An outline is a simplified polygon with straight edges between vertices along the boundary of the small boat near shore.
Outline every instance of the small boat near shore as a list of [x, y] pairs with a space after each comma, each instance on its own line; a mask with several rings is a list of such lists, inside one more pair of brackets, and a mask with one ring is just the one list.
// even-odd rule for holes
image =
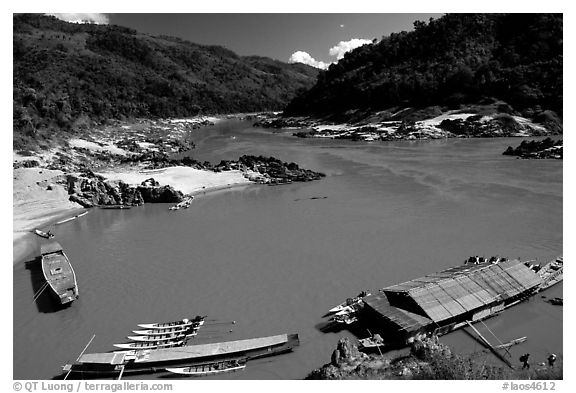
[[39, 236], [46, 239], [51, 239], [55, 237], [56, 236], [49, 231], [49, 230], [46, 232], [43, 231], [38, 229], [34, 229], [34, 233]]
[[132, 206], [126, 205], [99, 205], [98, 207], [101, 209], [131, 209]]
[[56, 221], [56, 225], [58, 225], [74, 220], [87, 214], [88, 214], [88, 211], [85, 211], [81, 213], [57, 222]]
[[351, 298], [346, 299], [346, 301], [328, 310], [328, 314], [335, 314], [346, 310], [351, 308], [351, 306], [356, 305], [361, 303], [363, 298], [371, 295], [370, 293], [366, 291], [362, 291], [358, 296]]
[[563, 298], [559, 297], [554, 297], [556, 298], [549, 299], [549, 302], [553, 305], [563, 305]]
[[196, 377], [214, 375], [242, 370], [246, 367], [246, 360], [244, 357], [243, 359], [231, 360], [205, 364], [200, 364], [187, 367], [171, 368], [166, 368], [166, 371], [176, 374]]
[[376, 350], [377, 349], [383, 348], [387, 345], [379, 334], [374, 334], [376, 335], [362, 339], [359, 340], [359, 350], [364, 351]]
[[55, 241], [51, 241], [41, 245], [41, 259], [42, 271], [45, 279], [53, 294], [62, 306], [71, 303], [79, 297], [78, 289], [75, 272], [68, 258], [59, 243]]
[[189, 208], [194, 198], [194, 196], [190, 196], [185, 199], [177, 204], [169, 208], [169, 210], [178, 210], [182, 208]]
[[181, 320], [177, 321], [157, 323], [150, 323], [138, 324], [138, 326], [147, 329], [155, 329], [178, 328], [184, 328], [189, 327], [195, 325], [202, 326], [206, 317], [198, 316], [191, 319], [185, 318]]

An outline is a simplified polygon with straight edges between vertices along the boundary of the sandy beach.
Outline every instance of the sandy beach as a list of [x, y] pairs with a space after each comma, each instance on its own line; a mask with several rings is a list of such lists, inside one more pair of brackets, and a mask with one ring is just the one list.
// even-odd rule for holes
[[130, 185], [135, 186], [140, 184], [144, 181], [151, 178], [159, 182], [160, 186], [169, 185], [185, 194], [192, 194], [239, 185], [251, 184], [253, 183], [244, 177], [242, 172], [234, 170], [223, 172], [215, 172], [195, 169], [190, 167], [177, 166], [175, 167], [170, 167], [155, 171], [119, 170], [107, 172], [99, 172], [98, 174], [103, 176], [108, 180], [116, 181], [120, 180]]
[[[62, 171], [39, 168], [18, 168], [13, 171], [13, 264], [35, 258], [39, 254], [38, 237], [32, 232], [35, 228], [46, 229], [56, 222], [80, 213], [85, 210], [79, 205], [69, 201], [69, 196], [64, 186], [57, 183], [64, 180], [65, 176]], [[216, 172], [199, 170], [188, 167], [171, 167], [156, 171], [139, 171], [135, 169], [126, 169], [99, 173], [109, 180], [121, 180], [130, 185], [138, 185], [147, 179], [153, 178], [163, 185], [170, 185], [185, 194], [194, 194], [222, 189], [240, 185], [253, 184], [239, 171]]]

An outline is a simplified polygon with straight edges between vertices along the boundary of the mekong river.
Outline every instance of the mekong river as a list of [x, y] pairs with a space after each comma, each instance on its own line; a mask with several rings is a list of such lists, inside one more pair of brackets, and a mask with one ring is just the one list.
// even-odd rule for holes
[[[382, 142], [357, 142], [294, 138], [291, 130], [274, 131], [251, 127], [251, 123], [229, 120], [196, 132], [194, 158], [216, 162], [245, 154], [270, 155], [328, 175], [323, 180], [275, 187], [253, 185], [196, 196], [191, 208], [171, 213], [166, 205], [148, 205], [123, 211], [92, 209], [88, 215], [55, 228], [56, 235], [76, 270], [81, 297], [70, 308], [54, 312], [47, 293], [33, 303], [34, 290], [42, 284], [37, 269], [22, 263], [14, 266], [14, 379], [48, 379], [60, 374], [62, 365], [75, 360], [93, 334], [97, 335], [86, 352], [108, 352], [140, 323], [173, 320], [200, 314], [216, 320], [202, 329], [195, 341], [201, 343], [242, 339], [286, 333], [298, 333], [302, 344], [291, 353], [249, 362], [244, 372], [219, 376], [223, 379], [299, 379], [328, 362], [340, 337], [358, 338], [346, 330], [324, 334], [320, 329], [326, 310], [365, 289], [374, 290], [461, 264], [469, 255], [497, 255], [545, 262], [562, 253], [563, 205], [562, 160], [523, 160], [501, 155], [508, 145], [518, 145], [520, 138]], [[550, 305], [539, 295], [485, 322], [503, 342], [526, 335], [528, 342], [510, 349], [514, 364], [522, 353], [530, 352], [532, 362], [542, 362], [550, 352], [562, 353], [562, 307]], [[482, 346], [462, 330], [441, 338], [458, 352], [471, 353], [483, 350]], [[548, 297], [562, 296], [562, 284], [542, 293]], [[477, 356], [496, 362], [492, 355], [481, 351]], [[158, 378], [155, 374], [136, 378]]]

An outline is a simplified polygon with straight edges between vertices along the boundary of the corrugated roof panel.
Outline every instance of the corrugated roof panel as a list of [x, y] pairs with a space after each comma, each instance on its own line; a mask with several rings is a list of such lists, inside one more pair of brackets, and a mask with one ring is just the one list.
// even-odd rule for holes
[[490, 276], [480, 270], [475, 272], [468, 277], [473, 281], [479, 286], [488, 292], [493, 298], [497, 299], [501, 299], [501, 291], [502, 289], [491, 280]]
[[363, 300], [367, 307], [371, 308], [384, 318], [388, 320], [397, 326], [398, 331], [411, 332], [416, 331], [432, 323], [433, 321], [423, 316], [404, 310], [391, 306], [384, 294], [376, 294], [364, 298]]
[[463, 276], [455, 278], [455, 279], [461, 286], [477, 299], [485, 305], [491, 304], [496, 300], [496, 296], [488, 291], [482, 287], [468, 276]]
[[484, 303], [477, 298], [465, 288], [455, 279], [451, 280], [444, 280], [438, 283], [438, 285], [461, 305], [466, 311], [470, 311], [479, 307], [484, 306]]
[[428, 317], [437, 322], [450, 318], [459, 314], [455, 311], [457, 307], [452, 305], [447, 295], [435, 284], [431, 284], [423, 288], [419, 288], [409, 292], [410, 294], [416, 302], [424, 311], [428, 316]]
[[498, 266], [501, 270], [501, 275], [502, 279], [506, 281], [510, 284], [514, 291], [514, 293], [510, 292], [510, 296], [514, 296], [522, 292], [526, 289], [522, 283], [518, 281], [515, 277], [510, 274], [510, 270], [515, 267], [511, 265], [499, 264]]
[[524, 289], [530, 289], [540, 284], [541, 280], [540, 276], [529, 268], [522, 264], [518, 264], [512, 266], [507, 269], [507, 272], [519, 282], [523, 285]]
[[512, 297], [516, 295], [522, 291], [517, 289], [512, 285], [510, 281], [505, 278], [509, 275], [500, 265], [493, 265], [493, 268], [486, 272], [491, 275], [491, 279], [501, 287], [504, 294], [508, 297]]

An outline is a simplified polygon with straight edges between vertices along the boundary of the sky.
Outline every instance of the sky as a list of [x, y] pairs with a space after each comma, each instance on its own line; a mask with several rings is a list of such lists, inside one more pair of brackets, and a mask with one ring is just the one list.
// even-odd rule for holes
[[140, 32], [156, 35], [174, 36], [200, 44], [224, 46], [240, 55], [260, 55], [287, 62], [302, 62], [324, 69], [331, 63], [340, 59], [346, 51], [392, 33], [412, 29], [414, 21], [440, 17], [442, 14], [341, 13], [322, 14], [318, 13], [277, 13], [269, 14], [247, 13], [240, 14], [224, 13], [199, 14], [185, 13], [143, 13], [139, 14], [125, 13], [112, 13], [108, 14], [57, 14], [62, 19], [71, 21], [89, 19], [97, 23], [110, 23], [133, 28]]

